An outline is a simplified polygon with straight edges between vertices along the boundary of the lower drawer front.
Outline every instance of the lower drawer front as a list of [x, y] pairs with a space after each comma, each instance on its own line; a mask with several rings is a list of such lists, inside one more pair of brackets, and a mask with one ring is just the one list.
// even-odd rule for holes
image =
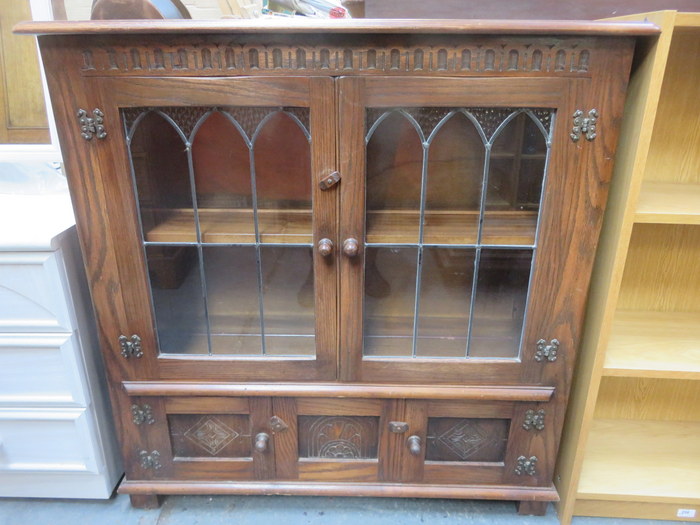
[[8, 409], [0, 409], [0, 472], [30, 473], [35, 472], [98, 472], [98, 461], [95, 455], [96, 446], [93, 442], [94, 429], [90, 414], [86, 409]]
[[543, 442], [544, 434], [539, 423], [524, 424], [527, 414], [538, 414], [539, 404], [513, 401], [472, 401], [266, 397], [236, 398], [193, 397], [142, 397], [133, 399], [134, 424], [140, 427], [136, 435], [142, 440], [131, 447], [132, 479], [253, 480], [273, 480], [431, 483], [436, 484], [503, 484], [536, 485], [546, 478], [546, 469], [533, 458], [534, 452]]

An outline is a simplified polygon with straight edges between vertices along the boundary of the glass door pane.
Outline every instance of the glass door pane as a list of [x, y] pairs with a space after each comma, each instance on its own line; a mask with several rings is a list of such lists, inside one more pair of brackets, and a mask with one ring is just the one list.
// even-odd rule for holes
[[194, 354], [215, 356], [277, 356], [314, 357], [316, 353], [312, 213], [312, 190], [309, 109], [289, 107], [148, 107], [122, 109], [131, 160], [161, 354]]
[[416, 107], [381, 109], [369, 108], [366, 112], [366, 198], [364, 330], [364, 357], [493, 359], [518, 359], [525, 317], [530, 277], [535, 258], [539, 211], [551, 141], [555, 110], [523, 108]]

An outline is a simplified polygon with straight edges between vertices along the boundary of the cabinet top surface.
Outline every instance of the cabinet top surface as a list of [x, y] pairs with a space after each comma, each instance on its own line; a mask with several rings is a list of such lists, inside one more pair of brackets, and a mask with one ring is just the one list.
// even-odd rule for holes
[[18, 24], [14, 29], [16, 33], [27, 34], [175, 34], [230, 33], [234, 34], [259, 33], [340, 33], [409, 34], [413, 33], [440, 34], [492, 34], [515, 35], [521, 34], [542, 35], [581, 35], [640, 36], [657, 34], [661, 30], [652, 23], [644, 22], [549, 21], [477, 20], [429, 20], [347, 19], [334, 21], [307, 19], [290, 21], [286, 19], [256, 20], [225, 20], [125, 20], [26, 22]]

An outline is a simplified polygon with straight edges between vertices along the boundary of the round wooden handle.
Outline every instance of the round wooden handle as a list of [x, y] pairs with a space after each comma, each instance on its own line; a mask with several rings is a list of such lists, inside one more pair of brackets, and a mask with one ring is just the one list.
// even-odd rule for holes
[[326, 257], [332, 254], [333, 248], [333, 242], [327, 238], [322, 238], [318, 243], [318, 251], [321, 256]]
[[266, 451], [268, 446], [269, 439], [269, 435], [266, 433], [257, 433], [255, 440], [255, 450], [262, 453]]
[[349, 238], [344, 241], [343, 246], [343, 253], [349, 257], [353, 257], [357, 255], [359, 250], [359, 244], [357, 240], [353, 238]]
[[412, 455], [417, 456], [421, 454], [421, 441], [420, 437], [416, 435], [412, 435], [407, 439], [407, 443], [409, 450]]

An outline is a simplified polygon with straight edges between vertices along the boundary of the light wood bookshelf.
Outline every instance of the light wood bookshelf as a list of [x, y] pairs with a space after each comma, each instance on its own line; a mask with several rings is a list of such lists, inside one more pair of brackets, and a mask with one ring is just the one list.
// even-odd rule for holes
[[700, 523], [700, 264], [700, 122], [696, 97], [700, 83], [700, 13], [661, 11], [618, 18], [617, 20], [650, 20], [662, 28], [661, 36], [639, 43], [626, 106], [610, 196], [594, 271], [584, 331], [555, 478], [561, 501], [556, 505], [562, 525], [568, 525], [574, 516], [593, 516], [677, 520]]

